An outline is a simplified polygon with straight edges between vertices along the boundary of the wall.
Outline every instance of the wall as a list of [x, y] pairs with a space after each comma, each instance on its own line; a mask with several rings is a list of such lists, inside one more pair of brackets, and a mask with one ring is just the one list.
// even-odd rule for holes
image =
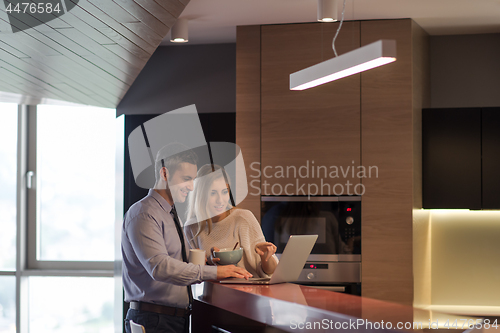
[[432, 284], [431, 291], [431, 304], [437, 306], [461, 306], [467, 308], [466, 313], [479, 312], [483, 314], [491, 313], [491, 310], [474, 311], [475, 307], [492, 307], [497, 316], [500, 312], [500, 267], [499, 263], [500, 253], [500, 236], [499, 211], [430, 210], [432, 260], [431, 277]]
[[431, 236], [430, 211], [421, 209], [413, 209], [413, 263], [414, 295], [413, 306], [421, 308], [427, 307], [432, 304], [431, 297], [431, 268], [432, 262], [431, 243], [432, 241]]
[[500, 60], [500, 34], [478, 34], [472, 35], [431, 36], [430, 41], [431, 75], [431, 107], [493, 107], [500, 106]]
[[117, 116], [124, 114], [159, 114], [195, 103], [199, 113], [234, 113], [236, 101], [236, 44], [213, 44], [211, 45], [191, 45], [161, 46], [157, 49], [120, 103], [117, 107]]

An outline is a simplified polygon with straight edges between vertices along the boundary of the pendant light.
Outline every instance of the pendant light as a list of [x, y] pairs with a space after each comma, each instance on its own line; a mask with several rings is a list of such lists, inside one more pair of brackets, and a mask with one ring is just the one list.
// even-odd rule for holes
[[348, 76], [356, 74], [373, 68], [387, 64], [396, 60], [396, 40], [380, 40], [349, 52], [338, 57], [335, 47], [335, 41], [341, 28], [344, 18], [346, 0], [344, 0], [341, 22], [333, 39], [332, 46], [335, 57], [304, 69], [290, 74], [290, 90], [304, 90]]

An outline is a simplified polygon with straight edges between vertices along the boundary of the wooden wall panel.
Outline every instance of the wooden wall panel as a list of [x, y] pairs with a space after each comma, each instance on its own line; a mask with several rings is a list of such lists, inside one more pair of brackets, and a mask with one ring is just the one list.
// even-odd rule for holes
[[[305, 195], [309, 193], [321, 195], [342, 194], [354, 193], [354, 185], [360, 181], [349, 172], [360, 164], [360, 75], [356, 75], [303, 91], [289, 91], [289, 74], [333, 57], [332, 40], [338, 27], [338, 23], [312, 23], [310, 24], [274, 25], [262, 26], [262, 170], [267, 172], [267, 177], [263, 172], [262, 179], [263, 194], [272, 195]], [[341, 54], [359, 47], [359, 22], [345, 22], [336, 42], [337, 53]], [[340, 170], [340, 166], [349, 171], [345, 179]], [[322, 174], [317, 177], [317, 166], [327, 167], [320, 170]], [[284, 176], [275, 173], [280, 171], [279, 166], [285, 171]], [[302, 166], [303, 173], [295, 175], [293, 170], [299, 171]], [[339, 170], [338, 177], [330, 172]], [[288, 167], [292, 168], [287, 176], [286, 172]], [[315, 176], [311, 175], [314, 166]], [[342, 185], [333, 188], [336, 183]]]
[[362, 165], [378, 166], [379, 172], [378, 178], [365, 179], [366, 192], [363, 197], [362, 226], [363, 243], [362, 252], [362, 295], [369, 297], [412, 305], [413, 298], [412, 251], [413, 167], [412, 43], [412, 24], [410, 19], [398, 20], [361, 21], [361, 44], [365, 45], [380, 39], [395, 39], [397, 43], [397, 61], [361, 74], [362, 154]]
[[237, 186], [243, 182], [247, 182], [249, 186], [249, 193], [246, 199], [238, 206], [252, 211], [259, 221], [260, 219], [260, 193], [253, 186], [260, 188], [260, 178], [257, 171], [252, 170], [252, 163], [254, 163], [253, 168], [260, 169], [261, 121], [260, 113], [261, 85], [261, 51], [260, 47], [261, 30], [261, 26], [239, 26], [237, 30], [236, 59], [236, 143], [241, 149], [245, 165], [247, 179], [240, 178], [241, 170], [237, 169]]

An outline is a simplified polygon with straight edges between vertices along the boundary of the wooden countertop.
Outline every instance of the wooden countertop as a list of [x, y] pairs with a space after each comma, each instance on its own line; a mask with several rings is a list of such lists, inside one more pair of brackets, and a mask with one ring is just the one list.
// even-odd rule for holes
[[[204, 287], [195, 289], [195, 299], [200, 302], [248, 319], [258, 323], [270, 326], [284, 332], [318, 332], [332, 329], [344, 329], [394, 331], [418, 331], [429, 329], [429, 324], [434, 328], [442, 328], [447, 319], [451, 326], [456, 319], [459, 329], [465, 323], [465, 318], [454, 315], [439, 316], [430, 311], [383, 301], [340, 293], [288, 283], [272, 285], [226, 285], [211, 281], [205, 282]], [[465, 329], [453, 330], [458, 333], [469, 327], [464, 326]], [[415, 321], [421, 325], [413, 327]], [[477, 320], [473, 316], [466, 319]]]

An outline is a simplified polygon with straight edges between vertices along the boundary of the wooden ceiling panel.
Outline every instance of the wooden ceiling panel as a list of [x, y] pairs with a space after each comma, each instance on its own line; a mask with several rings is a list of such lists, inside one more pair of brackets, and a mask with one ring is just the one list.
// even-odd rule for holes
[[[111, 14], [113, 19], [118, 22], [123, 23], [139, 22], [139, 20], [128, 12], [128, 11], [124, 9], [115, 2], [111, 0], [95, 0], [87, 1], [83, 2], [83, 0], [78, 2], [78, 6], [80, 6], [83, 8], [88, 8], [89, 5], [93, 6], [99, 9], [103, 12], [107, 14]], [[76, 4], [76, 1], [72, 0], [71, 1]], [[128, 0], [132, 3], [134, 1]]]
[[[152, 32], [157, 34], [161, 37], [165, 36], [169, 32], [170, 27], [161, 22], [157, 18], [135, 2], [136, 1], [124, 0], [114, 0], [117, 4], [127, 11], [137, 19], [135, 20], [142, 23], [150, 28]], [[110, 1], [108, 0], [99, 0], [102, 1]], [[133, 21], [129, 23], [134, 23]]]
[[[144, 0], [133, 0], [138, 4], [165, 25], [170, 28], [175, 24], [177, 16], [175, 16], [169, 11], [154, 1]], [[125, 0], [120, 0], [123, 1]]]
[[[3, 50], [0, 50], [0, 66], [8, 70], [21, 76], [26, 77], [26, 81], [31, 81], [32, 78], [39, 78], [43, 82], [62, 82], [56, 79], [55, 79], [53, 75], [49, 73], [42, 68], [36, 67], [32, 65], [29, 62], [23, 61], [27, 58], [18, 58]], [[8, 80], [5, 81], [8, 83]]]
[[[95, 54], [105, 60], [119, 69], [123, 69], [125, 73], [132, 75], [138, 74], [143, 69], [138, 65], [145, 59], [140, 59], [127, 50], [116, 44], [100, 44], [95, 41], [78, 30], [74, 28], [68, 29], [57, 29], [57, 32], [63, 35], [78, 45], [85, 45], [85, 47], [90, 53], [89, 55]], [[111, 45], [117, 45], [118, 47], [117, 53], [111, 52], [107, 47]], [[130, 56], [131, 59], [127, 61], [125, 56]]]
[[137, 55], [125, 49], [121, 46], [117, 44], [107, 44], [102, 46], [104, 46], [104, 47], [116, 56], [120, 57], [124, 61], [133, 66], [137, 66], [135, 64], [139, 63], [145, 60], [148, 61], [149, 57], [145, 51], [140, 52], [140, 55]]
[[109, 20], [110, 17], [96, 7], [92, 6], [88, 6], [84, 9], [77, 6], [75, 8], [65, 15], [74, 15], [100, 33], [110, 39], [114, 42], [123, 46], [128, 49], [130, 44], [134, 44], [148, 53], [153, 53], [157, 46], [150, 44], [127, 28], [125, 26], [114, 20]]
[[141, 22], [133, 22], [129, 23], [125, 23], [124, 26], [145, 40], [153, 46], [157, 47], [161, 41], [163, 37], [157, 34], [147, 26], [145, 25]]
[[[122, 89], [99, 75], [93, 75], [92, 77], [82, 76], [78, 74], [85, 70], [85, 68], [79, 69], [75, 67], [73, 62], [65, 57], [58, 57], [52, 61], [46, 61], [41, 63], [31, 59], [31, 63], [35, 66], [41, 66], [43, 63], [52, 69], [51, 74], [55, 76], [59, 81], [51, 80], [49, 84], [64, 82], [68, 82], [72, 81], [73, 86], [78, 89], [84, 89], [84, 87], [92, 88], [89, 87], [94, 87], [93, 91], [98, 90], [100, 92], [96, 95], [100, 95], [110, 103], [114, 102], [113, 96], [120, 96]], [[78, 80], [70, 80], [75, 77], [78, 77]], [[95, 91], [90, 94], [94, 95]], [[49, 80], [44, 81], [49, 83]]]
[[[64, 0], [67, 8], [77, 4], [72, 10], [44, 24], [34, 17], [22, 16], [18, 19], [9, 17], [0, 3], [0, 91], [21, 95], [23, 100], [38, 101], [45, 99], [53, 99], [70, 102], [112, 108], [116, 107], [157, 47], [173, 25], [189, 1], [184, 0], [79, 0]], [[13, 34], [11, 25], [23, 30]]]
[[117, 30], [107, 27], [105, 28], [100, 28], [97, 30], [106, 36], [111, 39], [116, 43], [122, 46], [127, 49], [131, 50], [133, 47], [137, 47], [143, 50], [149, 54], [153, 52], [157, 48], [144, 40], [140, 38], [129, 30], [123, 27], [123, 33], [118, 33]]
[[[184, 10], [185, 4], [184, 4], [177, 0], [173, 0], [171, 1], [166, 1], [158, 2], [158, 6], [159, 5], [165, 9], [175, 17], [179, 17], [183, 10]], [[135, 0], [140, 3], [143, 1]]]
[[[146, 38], [132, 29], [128, 28], [126, 24], [138, 23], [140, 27], [145, 25], [141, 22], [121, 22], [116, 20], [114, 16], [110, 16], [104, 11], [103, 11], [98, 7], [87, 1], [82, 3], [82, 0], [81, 0], [77, 7], [80, 7], [88, 13], [92, 15], [104, 24], [104, 27], [96, 28], [100, 31], [104, 28], [111, 28], [126, 38], [140, 46], [145, 42], [156, 49], [156, 47], [159, 45], [154, 42], [149, 42], [150, 38]], [[78, 12], [78, 8], [73, 9]]]
[[[1, 49], [13, 55], [18, 58], [30, 58], [29, 53], [33, 51], [31, 50], [26, 51], [26, 49], [23, 44], [23, 48], [16, 48], [11, 45], [8, 45], [11, 43], [7, 43], [4, 41], [0, 40], [0, 49]], [[22, 52], [22, 49], [24, 49], [25, 53]]]
[[28, 47], [34, 50], [34, 52], [45, 56], [57, 56], [62, 54], [56, 49], [37, 39], [37, 37], [44, 39], [44, 35], [38, 32], [33, 30], [28, 34], [25, 32], [19, 32], [14, 35], [7, 35], [1, 39], [9, 43], [9, 39], [12, 40], [17, 40], [23, 43]]

